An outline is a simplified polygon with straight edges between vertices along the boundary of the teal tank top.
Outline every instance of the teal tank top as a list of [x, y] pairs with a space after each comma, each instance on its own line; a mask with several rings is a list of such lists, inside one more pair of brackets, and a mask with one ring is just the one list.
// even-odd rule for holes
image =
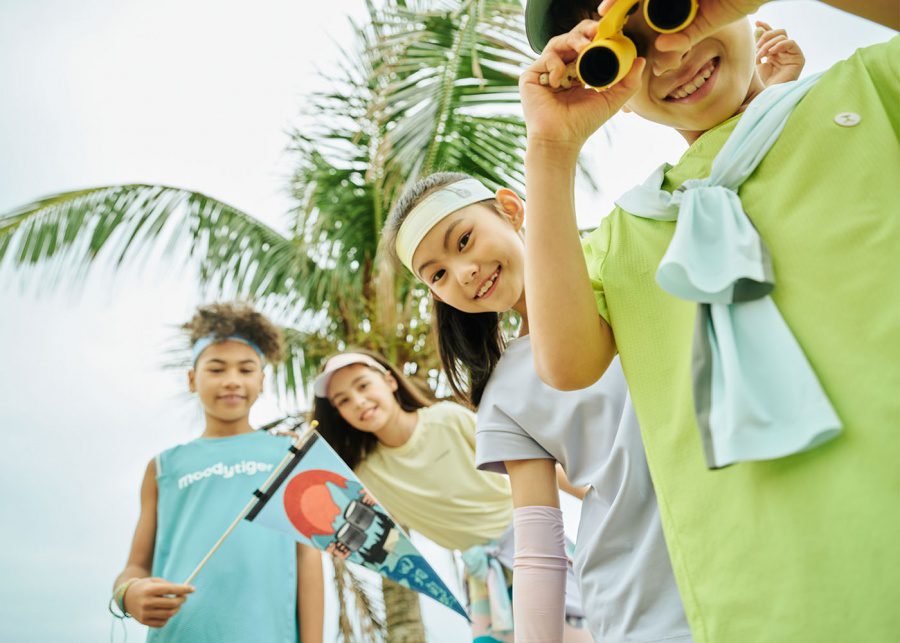
[[[156, 536], [152, 574], [175, 583], [182, 583], [219, 538], [286, 454], [291, 440], [259, 431], [225, 438], [201, 438], [165, 451], [156, 458], [158, 495]], [[192, 582], [196, 590], [164, 628], [149, 628], [148, 643], [298, 643], [296, 542], [285, 534], [242, 520]]]

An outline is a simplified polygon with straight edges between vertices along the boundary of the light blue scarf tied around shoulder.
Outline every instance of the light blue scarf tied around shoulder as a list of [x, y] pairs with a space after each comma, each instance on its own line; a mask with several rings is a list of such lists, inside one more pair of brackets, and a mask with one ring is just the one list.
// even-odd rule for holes
[[744, 210], [737, 192], [776, 141], [793, 109], [818, 79], [821, 74], [767, 88], [752, 102], [713, 162], [708, 178], [688, 180], [672, 194], [661, 189], [668, 166], [659, 167], [646, 182], [623, 195], [616, 203], [625, 211], [640, 217], [677, 223], [673, 237], [655, 275], [660, 288], [677, 297], [699, 303], [693, 347], [694, 402], [708, 468], [718, 468], [743, 461], [775, 459], [808, 450], [839, 435], [842, 425], [806, 357], [771, 298], [775, 283], [771, 259], [766, 247]]

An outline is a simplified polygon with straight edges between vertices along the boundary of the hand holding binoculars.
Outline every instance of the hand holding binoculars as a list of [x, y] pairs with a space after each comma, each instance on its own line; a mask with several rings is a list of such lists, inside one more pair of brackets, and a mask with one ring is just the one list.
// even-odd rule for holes
[[[567, 89], [575, 81], [599, 91], [605, 89], [621, 81], [629, 72], [637, 56], [637, 49], [633, 41], [623, 33], [626, 22], [638, 7], [639, 0], [619, 0], [599, 21], [596, 34], [592, 42], [580, 52], [576, 60], [567, 66], [567, 77], [563, 79], [562, 86]], [[648, 26], [660, 33], [675, 33], [687, 27], [693, 20], [697, 12], [697, 0], [643, 0], [643, 14]], [[549, 84], [549, 76], [545, 73], [538, 79], [543, 86]]]

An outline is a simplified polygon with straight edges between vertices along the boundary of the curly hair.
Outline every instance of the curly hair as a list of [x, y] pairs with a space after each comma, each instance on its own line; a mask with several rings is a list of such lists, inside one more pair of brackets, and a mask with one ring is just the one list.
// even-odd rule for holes
[[277, 362], [282, 358], [283, 348], [282, 331], [267, 318], [248, 304], [241, 302], [221, 302], [198, 307], [192, 319], [181, 327], [188, 333], [191, 344], [210, 334], [221, 340], [233, 335], [240, 335], [258, 346], [269, 362]]

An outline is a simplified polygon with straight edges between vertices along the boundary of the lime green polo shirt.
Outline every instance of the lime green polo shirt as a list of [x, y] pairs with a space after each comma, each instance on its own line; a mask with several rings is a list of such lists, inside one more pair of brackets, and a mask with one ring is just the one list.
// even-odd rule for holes
[[[842, 436], [811, 451], [773, 461], [743, 463], [713, 471], [706, 469], [693, 407], [690, 357], [696, 305], [663, 292], [654, 275], [676, 225], [633, 216], [617, 208], [583, 243], [599, 311], [612, 327], [640, 424], [674, 570], [696, 642], [887, 641], [900, 633], [900, 163], [900, 36], [889, 42], [861, 50], [828, 71], [795, 109], [778, 141], [739, 191], [746, 211], [772, 253], [776, 283], [773, 298], [806, 354], [845, 427]], [[712, 161], [737, 123], [738, 116], [703, 134], [667, 174], [663, 189], [674, 190], [687, 179], [708, 176]]]

